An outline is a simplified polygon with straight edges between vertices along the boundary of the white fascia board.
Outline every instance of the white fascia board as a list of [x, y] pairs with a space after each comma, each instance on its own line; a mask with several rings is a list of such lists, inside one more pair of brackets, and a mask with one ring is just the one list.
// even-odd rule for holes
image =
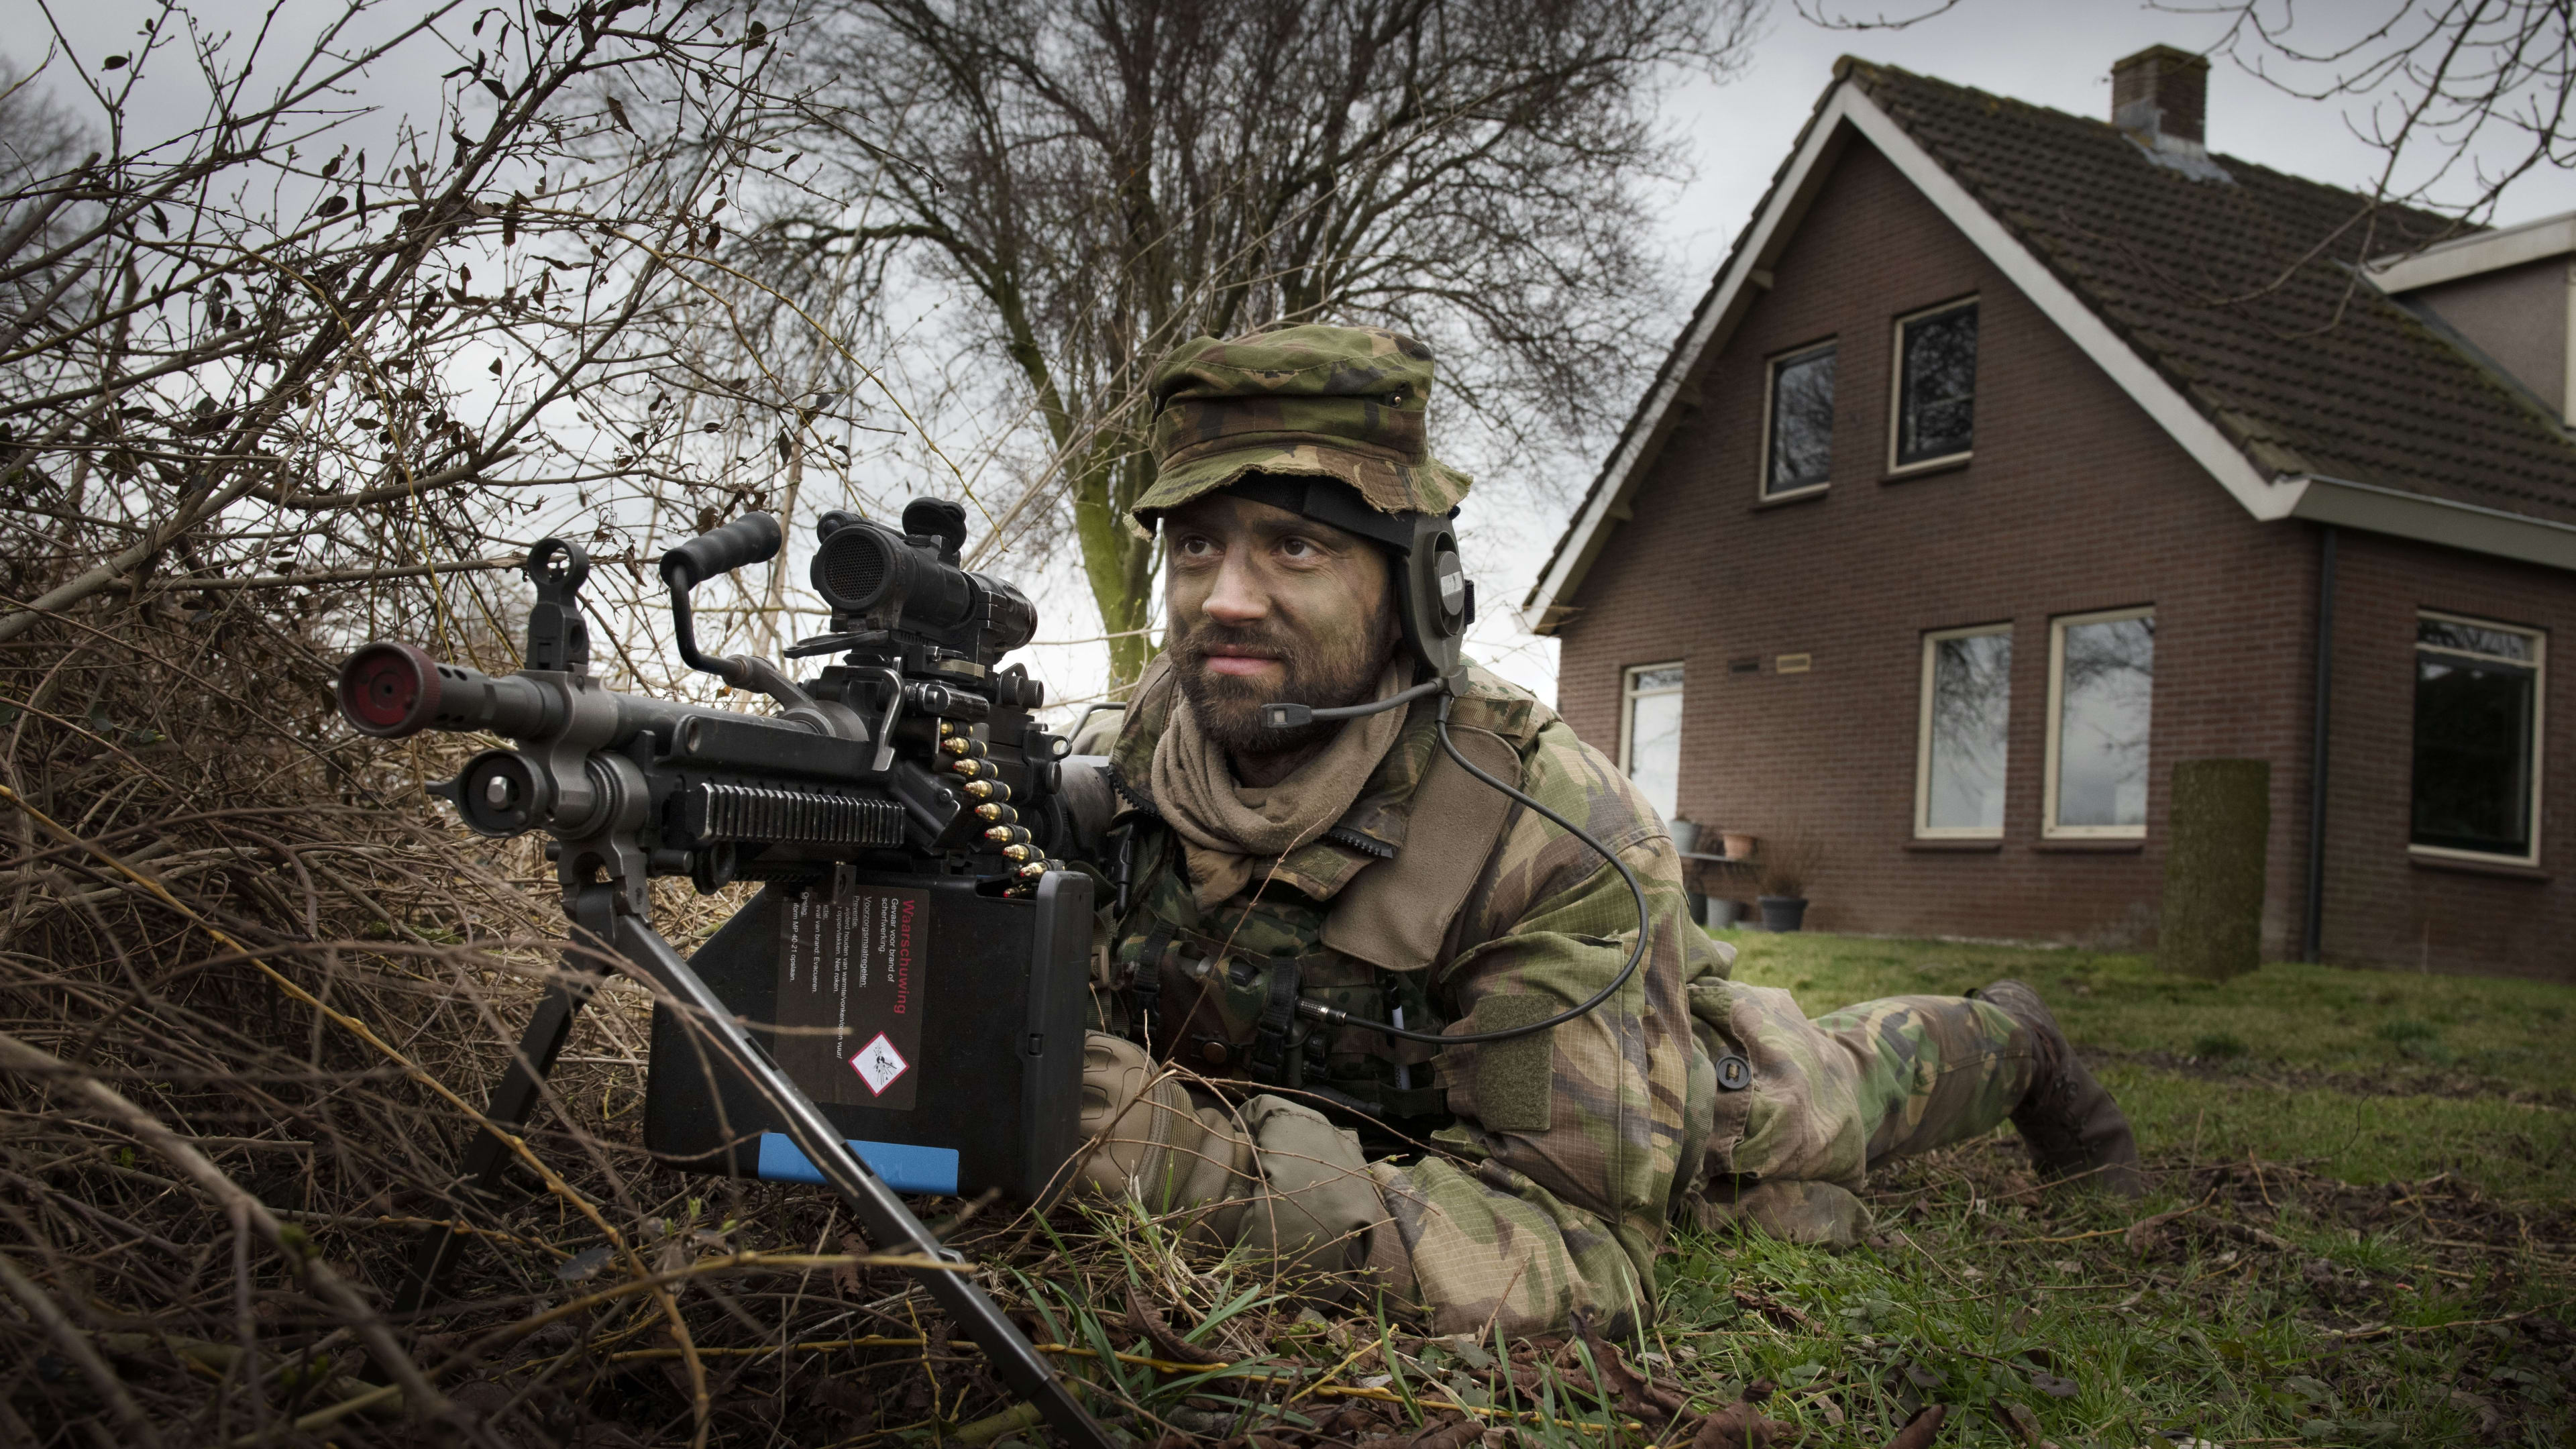
[[2298, 496], [2290, 517], [2447, 546], [2576, 572], [2576, 525], [2401, 490], [2321, 476], [2293, 480]]
[[2398, 294], [2576, 252], [2576, 211], [2508, 228], [2447, 241], [2410, 253], [2400, 253], [2376, 259], [2363, 268], [2366, 276], [2384, 292]]
[[2133, 349], [1875, 103], [1856, 95], [1850, 120], [1997, 268], [2259, 521], [2287, 517], [2299, 491], [2276, 484], [2227, 435]]
[[1809, 191], [1820, 178], [1818, 165], [1854, 102], [1869, 104], [1846, 79], [1816, 115], [1790, 168], [1772, 192], [1769, 203], [1737, 251], [1655, 387], [1641, 403], [1638, 415], [1561, 543], [1548, 569], [1528, 595], [1522, 621], [1536, 633], [1552, 632], [1551, 613], [1588, 571], [1611, 523], [1627, 518], [1629, 496], [1641, 477], [1641, 463], [1657, 439], [1667, 413], [1713, 342], [1731, 331], [1748, 286], [1768, 287], [1768, 276], [1755, 280], [1775, 251], [1786, 218], [1800, 214]]

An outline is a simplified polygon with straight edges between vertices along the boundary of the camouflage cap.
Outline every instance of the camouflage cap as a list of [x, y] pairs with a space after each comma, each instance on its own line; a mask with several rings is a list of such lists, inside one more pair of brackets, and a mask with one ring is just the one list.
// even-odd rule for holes
[[1426, 423], [1435, 363], [1428, 345], [1385, 329], [1301, 324], [1224, 340], [1202, 336], [1181, 345], [1158, 365], [1149, 383], [1155, 409], [1150, 440], [1159, 475], [1134, 506], [1130, 520], [1148, 528], [1160, 514], [1254, 473], [1317, 476], [1341, 480], [1381, 513], [1448, 512], [1471, 487], [1468, 476], [1429, 458]]

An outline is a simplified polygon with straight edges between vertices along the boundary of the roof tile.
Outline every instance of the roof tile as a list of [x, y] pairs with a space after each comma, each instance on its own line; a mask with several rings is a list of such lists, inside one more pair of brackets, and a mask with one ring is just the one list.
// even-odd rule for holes
[[2101, 317], [2261, 465], [2286, 473], [2312, 473], [2576, 524], [2576, 443], [2516, 391], [2357, 275], [2359, 262], [2460, 231], [2457, 222], [2390, 205], [2371, 212], [2363, 196], [2226, 156], [2213, 157], [2230, 180], [2197, 180], [2150, 160], [2142, 147], [2114, 126], [1868, 62], [1838, 66]]

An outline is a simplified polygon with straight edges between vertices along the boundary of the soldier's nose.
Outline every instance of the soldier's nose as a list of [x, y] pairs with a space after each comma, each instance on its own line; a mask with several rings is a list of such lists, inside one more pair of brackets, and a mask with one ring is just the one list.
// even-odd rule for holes
[[1229, 565], [1220, 571], [1214, 587], [1203, 605], [1204, 612], [1213, 619], [1228, 624], [1238, 624], [1266, 617], [1268, 610], [1268, 596], [1249, 575], [1248, 571]]

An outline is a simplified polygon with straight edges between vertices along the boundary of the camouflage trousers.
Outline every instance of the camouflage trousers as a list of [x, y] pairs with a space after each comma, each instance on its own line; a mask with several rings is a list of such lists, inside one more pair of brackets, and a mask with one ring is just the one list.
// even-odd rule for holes
[[[1711, 978], [1692, 984], [1693, 1096], [1737, 1070], [1724, 1059], [1739, 1057], [1751, 1076], [1738, 1092], [1716, 1091], [1714, 1109], [1674, 1103], [1692, 1128], [1708, 1123], [1704, 1151], [1681, 1153], [1687, 1180], [1671, 1185], [1672, 1216], [1708, 1227], [1741, 1221], [1796, 1242], [1850, 1242], [1868, 1226], [1868, 1211], [1856, 1195], [1873, 1163], [1981, 1136], [2005, 1121], [2033, 1082], [2036, 1052], [2029, 1032], [1990, 1004], [1957, 997], [1906, 996], [1859, 1004], [1810, 1021], [1786, 991]], [[1493, 1161], [1473, 1167], [1435, 1158], [1370, 1164], [1391, 1216], [1375, 1232], [1367, 1255], [1382, 1285], [1431, 1312], [1437, 1332], [1538, 1333], [1562, 1328], [1576, 1309], [1590, 1309], [1612, 1323], [1642, 1323], [1651, 1311], [1651, 1264], [1660, 1237], [1570, 1202]]]

